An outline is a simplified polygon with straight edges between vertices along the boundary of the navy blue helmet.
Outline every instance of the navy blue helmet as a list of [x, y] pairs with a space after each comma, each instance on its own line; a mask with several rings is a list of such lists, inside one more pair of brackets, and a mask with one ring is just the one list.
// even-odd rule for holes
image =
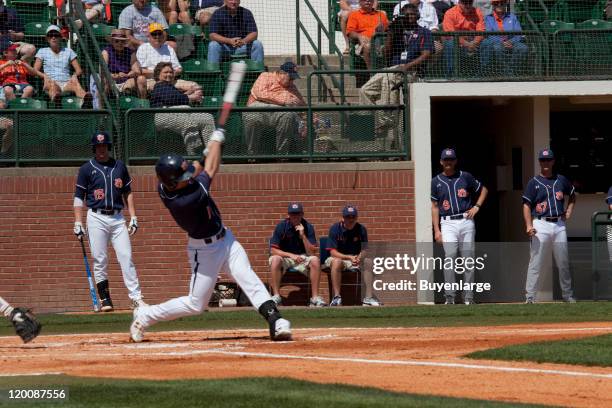
[[195, 171], [194, 167], [179, 154], [163, 154], [158, 160], [155, 167], [156, 173], [160, 181], [167, 187], [173, 189], [179, 182], [190, 179]]
[[110, 146], [112, 145], [112, 139], [110, 135], [107, 132], [103, 131], [99, 131], [95, 133], [94, 133], [91, 140], [91, 144], [94, 148], [97, 145], [105, 144]]

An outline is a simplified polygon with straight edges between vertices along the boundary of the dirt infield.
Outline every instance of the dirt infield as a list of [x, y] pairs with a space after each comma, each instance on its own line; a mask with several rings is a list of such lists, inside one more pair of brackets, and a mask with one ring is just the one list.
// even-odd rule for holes
[[295, 330], [295, 342], [277, 343], [269, 341], [266, 330], [230, 330], [193, 332], [147, 332], [145, 343], [129, 344], [127, 333], [42, 336], [29, 345], [22, 345], [16, 337], [3, 337], [0, 349], [0, 376], [55, 373], [77, 376], [152, 379], [223, 378], [254, 376], [283, 376], [323, 383], [340, 383], [375, 387], [394, 391], [447, 396], [585, 407], [596, 406], [612, 406], [612, 368], [494, 361], [466, 359], [461, 356], [473, 351], [527, 342], [585, 337], [612, 332], [612, 323], [553, 324], [444, 328], [335, 328]]

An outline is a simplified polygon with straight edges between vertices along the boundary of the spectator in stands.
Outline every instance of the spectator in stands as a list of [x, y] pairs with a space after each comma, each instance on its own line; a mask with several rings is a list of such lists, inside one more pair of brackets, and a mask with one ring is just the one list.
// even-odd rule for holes
[[153, 23], [157, 23], [161, 25], [164, 30], [168, 28], [167, 22], [159, 8], [150, 5], [147, 0], [132, 0], [133, 4], [123, 9], [119, 17], [119, 24], [118, 28], [124, 30], [125, 35], [128, 37], [130, 46], [134, 49], [138, 48], [142, 44], [148, 42], [148, 32], [149, 26]]
[[108, 44], [102, 51], [102, 57], [108, 66], [119, 92], [126, 93], [132, 93], [136, 88], [138, 97], [143, 99], [147, 99], [147, 78], [142, 73], [141, 67], [136, 58], [136, 53], [132, 49], [128, 47], [128, 39], [123, 30], [117, 29], [112, 29]]
[[[404, 71], [408, 77], [408, 82], [423, 74], [425, 65], [434, 51], [434, 44], [431, 33], [429, 30], [418, 25], [419, 12], [417, 6], [410, 4], [405, 4], [402, 9], [402, 16], [394, 20], [390, 25], [389, 30], [390, 34], [385, 39], [385, 48], [390, 65], [390, 69]], [[377, 73], [368, 80], [359, 90], [360, 104], [367, 105], [401, 105], [401, 96], [400, 89], [404, 81], [404, 75], [397, 73]], [[380, 111], [375, 114], [375, 128], [378, 135], [385, 134], [391, 129], [396, 129], [398, 119], [393, 111]], [[394, 138], [392, 133], [388, 137]]]
[[33, 59], [36, 52], [36, 46], [21, 41], [25, 38], [23, 21], [15, 9], [6, 7], [3, 0], [0, 0], [0, 49], [6, 49], [9, 45], [14, 44], [18, 46], [17, 51], [18, 55], [21, 59], [30, 61]]
[[[175, 52], [166, 42], [166, 34], [161, 23], [152, 23], [149, 27], [148, 42], [141, 45], [136, 52], [136, 58], [142, 69], [142, 73], [147, 77], [147, 89], [152, 90], [156, 82], [153, 77], [155, 67], [161, 62], [169, 62], [173, 65], [174, 75], [178, 76], [183, 71]], [[175, 86], [182, 92], [187, 95], [201, 89], [197, 83], [191, 81], [177, 80]]]
[[215, 63], [221, 62], [222, 58], [227, 55], [245, 54], [251, 59], [263, 63], [264, 57], [264, 52], [262, 43], [257, 39], [258, 35], [256, 23], [252, 14], [249, 10], [240, 6], [240, 0], [224, 0], [224, 6], [215, 11], [210, 20], [209, 29], [209, 35], [210, 41], [208, 51], [208, 61]]
[[25, 98], [29, 98], [33, 96], [34, 92], [33, 86], [28, 83], [28, 75], [36, 76], [45, 80], [45, 75], [42, 73], [33, 69], [27, 62], [17, 59], [17, 54], [18, 44], [11, 44], [4, 52], [4, 59], [0, 61], [0, 84], [2, 85], [6, 101], [10, 101], [14, 99], [19, 95]]
[[[459, 3], [446, 12], [443, 23], [443, 31], [447, 32], [462, 31], [484, 31], [485, 27], [482, 12], [473, 6], [474, 0], [459, 0]], [[444, 47], [444, 51], [447, 67], [447, 77], [452, 77], [454, 73], [454, 56], [455, 49], [454, 44], [457, 40], [459, 44], [459, 52], [466, 57], [472, 57], [477, 54], [480, 44], [483, 40], [483, 36], [462, 36], [460, 37], [451, 37], [445, 41]]]
[[[102, 17], [105, 15], [105, 5], [102, 0], [81, 0], [87, 20], [91, 23], [97, 22]], [[82, 21], [78, 18], [75, 23], [79, 29], [82, 27]]]
[[190, 4], [189, 0], [166, 0], [158, 2], [158, 6], [165, 16], [169, 24], [174, 24], [178, 22], [185, 24], [191, 24], [191, 19], [189, 15], [189, 8]]
[[[55, 25], [50, 25], [46, 31], [46, 37], [49, 47], [42, 48], [37, 52], [34, 67], [35, 70], [40, 72], [42, 69], [46, 75], [43, 90], [48, 94], [50, 99], [57, 104], [61, 96], [62, 92], [73, 92], [77, 97], [82, 99], [82, 108], [92, 108], [92, 95], [84, 90], [79, 82], [79, 78], [83, 73], [75, 52], [69, 48], [62, 47], [62, 38], [59, 27]], [[75, 72], [71, 75], [70, 73], [70, 66]]]
[[[156, 130], [165, 135], [179, 132], [185, 143], [187, 154], [192, 155], [200, 155], [215, 127], [214, 118], [210, 113], [191, 112], [187, 113], [155, 113], [155, 122]], [[172, 107], [177, 108], [189, 108], [191, 104], [200, 104], [202, 97], [202, 91], [198, 89], [187, 93], [180, 92], [175, 86], [175, 76], [173, 67], [171, 62], [161, 62], [154, 68], [154, 78], [156, 82], [151, 95], [151, 108], [158, 108]]]
[[347, 271], [354, 270], [362, 272], [366, 294], [362, 302], [363, 306], [380, 306], [381, 304], [372, 294], [372, 283], [373, 277], [371, 265], [365, 266], [368, 239], [366, 227], [358, 222], [358, 211], [356, 207], [352, 205], [346, 205], [342, 211], [342, 221], [336, 223], [332, 225], [329, 231], [326, 248], [330, 252], [330, 256], [326, 259], [325, 265], [330, 268], [333, 296], [329, 306], [342, 306], [341, 292], [342, 272]]
[[[263, 142], [261, 138], [262, 132], [267, 126], [276, 129], [276, 146], [275, 153], [280, 154], [287, 154], [294, 150], [302, 150], [298, 147], [291, 148], [296, 144], [299, 126], [301, 119], [299, 114], [295, 112], [247, 112], [242, 115], [245, 128], [247, 148], [250, 155], [260, 153]], [[296, 65], [292, 62], [285, 62], [277, 72], [262, 72], [253, 85], [247, 104], [250, 107], [264, 107], [305, 106], [306, 103], [293, 81], [299, 77]]]
[[[508, 36], [489, 36], [482, 41], [480, 48], [480, 59], [484, 74], [489, 75], [494, 74], [494, 62], [500, 63], [503, 72], [498, 73], [510, 76], [520, 70], [524, 63], [528, 52], [528, 47], [524, 42], [525, 38], [521, 35], [512, 35]], [[501, 31], [522, 31], [522, 27], [516, 15], [509, 12], [508, 5], [506, 0], [490, 0], [493, 7], [493, 13], [485, 17], [485, 23], [486, 31], [494, 32]]]
[[362, 56], [368, 69], [370, 69], [371, 38], [378, 32], [385, 32], [388, 26], [388, 21], [385, 13], [374, 9], [373, 6], [373, 0], [359, 0], [360, 8], [349, 15], [347, 23], [347, 34], [350, 39], [358, 43], [356, 50], [357, 54]]
[[606, 19], [608, 20], [612, 20], [612, 0], [608, 0], [605, 6], [604, 13]]
[[[338, 16], [340, 22], [341, 30], [343, 34], [345, 41], [345, 47], [344, 54], [349, 54], [349, 40], [346, 29], [346, 26], [350, 13], [359, 9], [359, 0], [339, 0], [339, 4], [340, 10]], [[374, 0], [372, 6], [374, 9], [378, 9], [378, 1]]]
[[442, 22], [444, 18], [445, 13], [452, 7], [452, 3], [451, 3], [447, 0], [435, 0], [431, 2], [431, 5], [435, 8], [439, 22]]
[[420, 17], [418, 21], [418, 25], [431, 31], [437, 31], [439, 25], [438, 16], [435, 8], [429, 3], [427, 3], [423, 0], [403, 0], [396, 5], [393, 12], [393, 18], [400, 16], [400, 11], [404, 5], [409, 4], [415, 5], [418, 9]]
[[288, 205], [288, 217], [278, 223], [270, 241], [270, 254], [269, 263], [271, 270], [271, 284], [273, 294], [272, 298], [277, 305], [283, 301], [280, 295], [280, 285], [283, 273], [292, 268], [309, 277], [311, 285], [311, 297], [309, 301], [309, 307], [321, 307], [327, 305], [318, 294], [320, 281], [320, 260], [316, 254], [317, 246], [317, 241], [314, 227], [303, 218], [304, 212], [302, 203], [293, 202]]
[[194, 22], [199, 24], [203, 29], [208, 25], [213, 14], [222, 6], [223, 6], [224, 0], [191, 0], [191, 7], [190, 9], [194, 16]]
[[[0, 149], [0, 158], [2, 158], [9, 154], [12, 143], [12, 137], [13, 121], [8, 117], [0, 116], [0, 138], [1, 142]], [[4, 93], [2, 88], [0, 88], [0, 109], [7, 109], [7, 104], [5, 100]]]

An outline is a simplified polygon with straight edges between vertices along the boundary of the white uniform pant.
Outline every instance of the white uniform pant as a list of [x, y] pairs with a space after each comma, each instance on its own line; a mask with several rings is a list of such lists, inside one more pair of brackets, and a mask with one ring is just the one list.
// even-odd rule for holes
[[200, 239], [189, 239], [188, 252], [192, 273], [188, 295], [172, 299], [161, 304], [139, 308], [139, 318], [146, 327], [160, 321], [167, 321], [190, 315], [200, 314], [207, 305], [213, 291], [218, 275], [221, 270], [228, 272], [245, 293], [256, 310], [265, 302], [271, 300], [269, 293], [262, 282], [252, 269], [246, 253], [242, 246], [234, 237], [228, 228], [225, 237], [217, 241], [207, 245]]
[[610, 263], [612, 263], [612, 226], [608, 225], [610, 226], [607, 226], [607, 235], [608, 251], [609, 255]]
[[[475, 249], [474, 245], [475, 237], [475, 225], [473, 220], [464, 218], [456, 220], [447, 220], [441, 219], [441, 230], [443, 242], [443, 246], [446, 258], [456, 258], [459, 252], [461, 257], [467, 257], [474, 258]], [[466, 268], [462, 278], [464, 283], [474, 283], [474, 268]], [[445, 283], [455, 283], [455, 270], [444, 268], [444, 277]], [[463, 292], [464, 301], [473, 300], [473, 291], [467, 290]], [[450, 289], [445, 291], [445, 296], [455, 298], [455, 290]]]
[[526, 297], [534, 300], [539, 286], [538, 282], [541, 271], [551, 270], [552, 266], [552, 258], [553, 256], [559, 272], [559, 281], [563, 298], [567, 299], [573, 296], [571, 285], [571, 276], [569, 266], [566, 227], [565, 222], [560, 220], [556, 223], [537, 219], [533, 219], [533, 226], [536, 231], [536, 235], [531, 239], [530, 252], [530, 259], [527, 276], [526, 285]]
[[108, 268], [108, 247], [109, 239], [112, 244], [116, 254], [117, 259], [121, 269], [125, 286], [128, 290], [129, 298], [133, 300], [137, 300], [142, 298], [140, 287], [135, 267], [132, 260], [131, 246], [128, 232], [123, 215], [120, 213], [112, 216], [99, 214], [89, 210], [87, 214], [87, 229], [90, 247], [93, 259], [93, 272], [96, 283], [103, 281], [108, 279], [107, 266]]

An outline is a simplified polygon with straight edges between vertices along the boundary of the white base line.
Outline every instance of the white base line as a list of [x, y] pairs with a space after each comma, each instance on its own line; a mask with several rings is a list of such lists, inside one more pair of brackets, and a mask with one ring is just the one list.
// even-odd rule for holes
[[57, 375], [64, 375], [64, 373], [62, 372], [35, 372], [37, 373], [32, 373], [6, 374], [0, 374], [0, 377], [12, 377], [31, 376], [36, 376]]
[[455, 363], [437, 362], [433, 362], [410, 360], [385, 360], [354, 358], [312, 356], [301, 356], [282, 354], [248, 352], [217, 350], [214, 349], [210, 350], [197, 350], [185, 352], [153, 353], [151, 355], [167, 356], [172, 355], [218, 354], [245, 357], [254, 357], [280, 359], [309, 360], [320, 361], [348, 362], [370, 364], [393, 365], [420, 366], [473, 369], [476, 370], [486, 370], [508, 372], [526, 373], [547, 374], [577, 377], [586, 377], [612, 379], [612, 374], [606, 374], [586, 372], [569, 371], [546, 369], [538, 369], [515, 367]]

